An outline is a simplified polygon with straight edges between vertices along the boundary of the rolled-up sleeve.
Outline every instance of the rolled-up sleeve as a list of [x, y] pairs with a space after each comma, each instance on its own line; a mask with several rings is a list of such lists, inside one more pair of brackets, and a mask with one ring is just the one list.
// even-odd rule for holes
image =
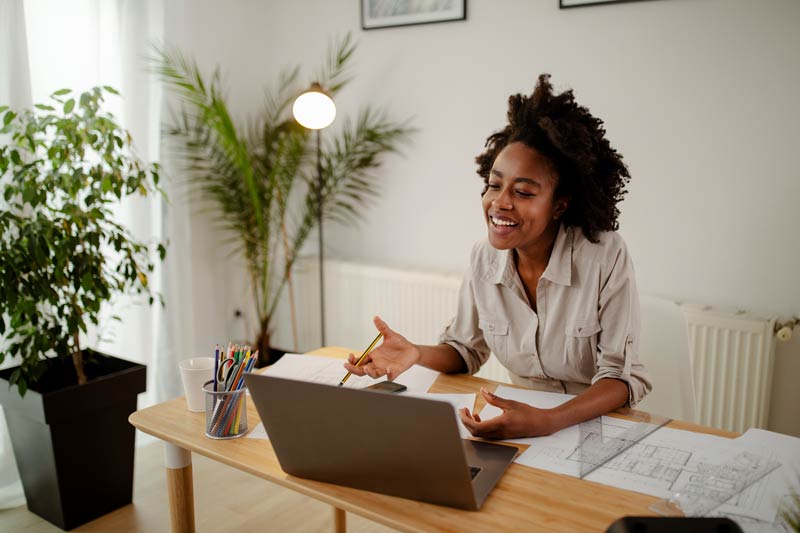
[[475, 281], [474, 266], [476, 258], [476, 249], [473, 249], [470, 266], [463, 279], [459, 290], [456, 313], [444, 330], [440, 337], [439, 342], [452, 346], [460, 355], [466, 363], [469, 374], [474, 374], [489, 358], [490, 350], [486, 343], [479, 325], [478, 310], [475, 302], [474, 285]]
[[614, 256], [609, 258], [607, 276], [601, 282], [598, 318], [600, 322], [601, 330], [598, 340], [597, 359], [597, 372], [592, 379], [592, 384], [604, 378], [615, 378], [627, 383], [629, 394], [628, 403], [632, 408], [648, 394], [653, 387], [647, 369], [639, 362], [639, 347], [640, 315], [638, 295], [632, 261], [622, 240]]

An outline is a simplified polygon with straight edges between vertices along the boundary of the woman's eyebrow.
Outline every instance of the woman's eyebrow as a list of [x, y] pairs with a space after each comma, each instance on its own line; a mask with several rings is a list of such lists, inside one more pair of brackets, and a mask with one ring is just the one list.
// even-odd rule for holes
[[[541, 188], [541, 183], [533, 178], [521, 177], [517, 177], [512, 180], [516, 183], [525, 183], [537, 187]], [[504, 174], [499, 170], [493, 168], [491, 170], [491, 174], [500, 178], [504, 178]]]
[[541, 188], [541, 183], [538, 181], [530, 178], [524, 177], [516, 177], [514, 180], [515, 184], [520, 182], [532, 185]]

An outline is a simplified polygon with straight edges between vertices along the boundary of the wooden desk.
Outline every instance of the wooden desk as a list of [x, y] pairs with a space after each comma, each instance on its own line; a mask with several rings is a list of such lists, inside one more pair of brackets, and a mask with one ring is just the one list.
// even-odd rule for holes
[[[282, 471], [269, 441], [245, 438], [226, 440], [213, 440], [204, 436], [204, 413], [188, 413], [183, 397], [132, 413], [129, 420], [135, 427], [164, 441], [173, 531], [194, 531], [193, 494], [190, 452], [194, 452], [332, 505], [334, 509], [334, 520], [337, 532], [345, 529], [345, 512], [351, 512], [401, 531], [505, 531], [510, 530], [603, 531], [617, 518], [627, 515], [652, 515], [648, 508], [657, 498], [516, 464], [512, 465], [479, 511], [464, 511], [291, 476]], [[498, 383], [478, 378], [460, 375], [441, 375], [431, 388], [430, 392], [476, 393], [482, 385], [493, 391]], [[671, 422], [669, 427], [731, 437], [736, 434], [683, 422]], [[341, 357], [350, 351], [342, 348], [323, 348], [311, 354]], [[255, 406], [249, 400], [247, 408], [248, 422], [251, 428], [260, 422]], [[478, 411], [485, 405], [479, 393], [476, 407]]]

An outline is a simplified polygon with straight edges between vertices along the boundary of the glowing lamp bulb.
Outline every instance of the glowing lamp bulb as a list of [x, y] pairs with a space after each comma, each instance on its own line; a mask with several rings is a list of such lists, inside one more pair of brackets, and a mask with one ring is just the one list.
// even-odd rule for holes
[[336, 114], [336, 107], [332, 99], [324, 93], [319, 85], [315, 83], [310, 90], [298, 96], [293, 105], [292, 111], [296, 121], [306, 128], [316, 130], [324, 128], [332, 123]]

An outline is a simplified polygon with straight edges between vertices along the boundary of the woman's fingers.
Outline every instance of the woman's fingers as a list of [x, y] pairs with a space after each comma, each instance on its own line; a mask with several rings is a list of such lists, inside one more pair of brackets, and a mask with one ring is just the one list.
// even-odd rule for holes
[[463, 424], [470, 432], [474, 437], [489, 438], [497, 438], [502, 437], [505, 423], [502, 415], [488, 420], [482, 421], [477, 414], [470, 414], [469, 409], [463, 408], [459, 412], [459, 416]]
[[386, 368], [378, 367], [374, 363], [370, 363], [362, 366], [366, 374], [373, 378], [379, 378], [386, 375]]
[[394, 331], [378, 316], [374, 316], [373, 321], [374, 325], [383, 336], [385, 341], [387, 336], [391, 335]]
[[465, 408], [461, 408], [458, 413], [461, 420], [465, 427], [471, 431], [471, 427], [475, 422], [475, 421], [470, 413], [469, 409]]
[[504, 411], [514, 406], [517, 402], [510, 400], [502, 398], [490, 392], [485, 388], [481, 387], [481, 392], [485, 400], [491, 405], [495, 406], [504, 410]]
[[357, 367], [352, 364], [349, 362], [345, 362], [344, 364], [344, 368], [349, 372], [350, 372], [355, 375], [361, 376], [365, 375], [363, 366], [359, 366]]
[[491, 438], [495, 436], [495, 434], [502, 423], [498, 423], [498, 417], [487, 420], [481, 420], [478, 415], [470, 414], [469, 409], [464, 408], [458, 412], [461, 422], [474, 437]]

